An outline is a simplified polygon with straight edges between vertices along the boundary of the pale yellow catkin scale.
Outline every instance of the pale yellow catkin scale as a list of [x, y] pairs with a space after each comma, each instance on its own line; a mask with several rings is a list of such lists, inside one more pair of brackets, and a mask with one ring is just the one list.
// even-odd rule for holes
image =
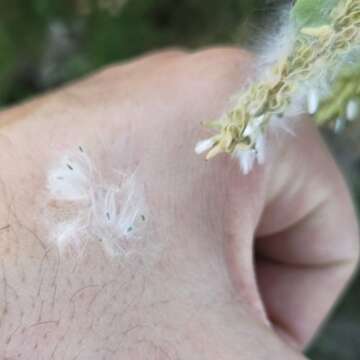
[[[230, 154], [251, 150], [256, 151], [257, 137], [265, 134], [274, 117], [281, 117], [285, 115], [287, 110], [298, 90], [305, 82], [310, 82], [324, 69], [335, 69], [339, 59], [356, 45], [360, 45], [360, 0], [343, 0], [332, 10], [330, 16], [331, 24], [312, 28], [303, 28], [298, 32], [290, 53], [275, 64], [266, 78], [256, 82], [246, 89], [239, 97], [235, 106], [218, 120], [210, 124], [210, 127], [219, 129], [219, 133], [211, 138], [213, 144], [207, 155], [208, 159], [213, 157], [223, 152]], [[247, 131], [250, 127], [253, 132]]]

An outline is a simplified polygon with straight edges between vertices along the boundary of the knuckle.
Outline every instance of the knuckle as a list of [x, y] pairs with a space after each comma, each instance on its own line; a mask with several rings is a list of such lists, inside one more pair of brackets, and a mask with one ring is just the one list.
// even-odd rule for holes
[[252, 61], [254, 57], [250, 52], [240, 48], [230, 47], [219, 47], [217, 48], [212, 48], [204, 50], [194, 54], [194, 57], [205, 62], [210, 66], [216, 67], [220, 69], [227, 69], [231, 71], [235, 70], [239, 65], [243, 65]]
[[243, 83], [247, 75], [252, 72], [251, 67], [254, 61], [254, 55], [247, 51], [239, 48], [231, 47], [220, 47], [216, 48], [211, 48], [200, 51], [191, 55], [191, 60], [193, 64], [195, 64], [198, 77], [203, 78], [221, 88], [228, 89], [235, 91], [239, 85]]
[[187, 54], [187, 51], [184, 49], [179, 47], [176, 47], [172, 48], [168, 48], [164, 50], [157, 52], [158, 55], [164, 58], [178, 58], [182, 57]]
[[132, 64], [136, 63], [138, 64], [142, 64], [146, 66], [153, 65], [158, 65], [162, 63], [162, 62], [175, 61], [185, 56], [186, 54], [186, 50], [179, 48], [176, 47], [172, 48], [168, 48], [161, 50], [151, 51], [142, 55], [140, 58], [136, 59], [131, 62]]
[[132, 59], [123, 63], [112, 64], [105, 67], [98, 72], [105, 77], [116, 78], [119, 76], [126, 75], [133, 71], [138, 71], [143, 70], [150, 67], [159, 66], [165, 62], [175, 61], [185, 56], [186, 52], [185, 50], [178, 48], [171, 48], [163, 50], [157, 51], [147, 53], [137, 58]]

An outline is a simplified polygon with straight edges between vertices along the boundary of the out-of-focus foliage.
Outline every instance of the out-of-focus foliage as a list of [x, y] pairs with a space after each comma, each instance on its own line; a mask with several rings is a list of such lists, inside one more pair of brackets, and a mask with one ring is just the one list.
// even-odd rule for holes
[[258, 15], [264, 14], [264, 0], [207, 0], [183, 0], [179, 1], [167, 0], [1, 0], [0, 5], [0, 105], [11, 103], [49, 87], [80, 76], [104, 65], [138, 55], [146, 51], [176, 44], [190, 47], [223, 42], [233, 42], [235, 38], [243, 38], [246, 32], [244, 24], [251, 22]]
[[[291, 0], [105, 0], [0, 0], [0, 106], [11, 104], [55, 86], [84, 75], [102, 66], [131, 58], [144, 52], [168, 46], [184, 46], [190, 48], [220, 43], [243, 43], [258, 37], [265, 28], [264, 23], [270, 24], [276, 6]], [[360, 360], [360, 281], [357, 279], [348, 295], [340, 304], [319, 338], [308, 353], [313, 360]], [[360, 130], [331, 140], [332, 145], [336, 147], [341, 162], [351, 174], [359, 179], [360, 171], [358, 136], [354, 141], [354, 146], [349, 145], [349, 140], [355, 133], [360, 135]], [[355, 187], [357, 204], [360, 203], [360, 185]], [[346, 139], [346, 146], [342, 146], [342, 139]]]

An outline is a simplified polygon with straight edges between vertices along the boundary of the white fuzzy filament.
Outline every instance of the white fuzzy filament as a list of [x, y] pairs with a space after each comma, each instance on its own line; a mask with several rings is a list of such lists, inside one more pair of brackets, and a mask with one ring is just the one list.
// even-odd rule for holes
[[140, 227], [145, 220], [143, 195], [136, 184], [135, 175], [126, 175], [115, 172], [111, 181], [105, 181], [99, 173], [90, 158], [81, 150], [78, 154], [67, 156], [54, 168], [49, 172], [47, 187], [50, 195], [50, 199], [65, 208], [70, 205], [76, 209], [64, 219], [56, 221], [53, 237], [60, 249], [64, 250], [69, 247], [78, 254], [83, 252], [88, 241], [98, 241], [109, 255], [128, 255], [131, 250], [131, 244], [137, 236]]

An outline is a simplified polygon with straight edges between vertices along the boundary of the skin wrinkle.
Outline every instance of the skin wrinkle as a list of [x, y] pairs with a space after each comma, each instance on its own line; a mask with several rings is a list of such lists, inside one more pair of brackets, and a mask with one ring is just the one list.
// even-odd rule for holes
[[319, 267], [331, 265], [341, 264], [347, 261], [346, 259], [342, 260], [337, 260], [336, 263], [330, 262], [330, 260], [326, 263], [312, 262], [314, 263], [303, 263], [297, 264], [293, 262], [286, 263], [286, 259], [283, 258], [279, 260], [274, 257], [267, 256], [266, 251], [262, 253], [261, 244], [259, 247], [259, 242], [263, 241], [267, 241], [267, 238], [271, 238], [273, 236], [281, 236], [282, 234], [286, 234], [289, 230], [299, 228], [307, 222], [327, 205], [329, 200], [325, 198], [314, 204], [313, 208], [307, 212], [307, 214], [299, 219], [295, 220], [294, 219], [294, 223], [289, 224], [287, 228], [279, 230], [281, 231], [269, 233], [265, 235], [256, 237], [255, 242], [255, 255], [265, 259], [274, 262], [282, 263], [284, 265], [300, 266], [305, 267], [307, 266], [312, 267]]

